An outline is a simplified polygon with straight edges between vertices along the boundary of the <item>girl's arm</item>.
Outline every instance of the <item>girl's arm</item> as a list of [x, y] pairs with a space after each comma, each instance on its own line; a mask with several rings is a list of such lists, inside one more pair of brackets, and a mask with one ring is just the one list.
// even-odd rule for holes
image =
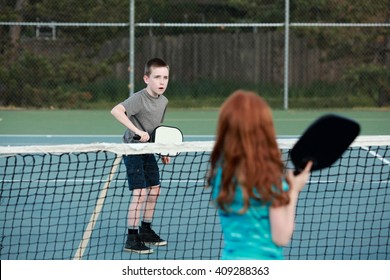
[[304, 170], [298, 175], [294, 176], [291, 170], [287, 173], [286, 179], [289, 185], [289, 193], [290, 201], [288, 205], [270, 208], [270, 220], [271, 226], [272, 238], [275, 243], [280, 246], [284, 246], [288, 244], [291, 239], [294, 230], [295, 220], [295, 214], [298, 198], [300, 192], [303, 188], [308, 180], [310, 175], [310, 170], [313, 164], [310, 160], [306, 166]]

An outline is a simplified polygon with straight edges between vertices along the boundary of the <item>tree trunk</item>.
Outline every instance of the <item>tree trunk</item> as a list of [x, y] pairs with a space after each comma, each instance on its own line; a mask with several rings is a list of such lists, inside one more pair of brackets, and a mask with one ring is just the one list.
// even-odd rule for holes
[[[15, 60], [17, 57], [17, 55], [19, 47], [19, 43], [21, 35], [21, 31], [22, 27], [19, 25], [12, 25], [11, 24], [10, 29], [11, 49], [11, 60]], [[18, 22], [22, 22], [23, 19], [20, 12], [22, 11], [23, 7], [27, 4], [28, 0], [17, 0], [15, 6], [15, 11], [19, 13], [19, 15], [16, 20]]]

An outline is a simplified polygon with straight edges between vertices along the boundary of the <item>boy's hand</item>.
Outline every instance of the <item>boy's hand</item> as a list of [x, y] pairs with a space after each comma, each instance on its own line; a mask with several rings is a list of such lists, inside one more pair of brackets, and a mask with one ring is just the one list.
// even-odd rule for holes
[[140, 137], [139, 141], [142, 142], [148, 142], [150, 138], [150, 137], [148, 133], [143, 131], [140, 131], [136, 134], [140, 136]]
[[166, 156], [162, 156], [161, 159], [162, 159], [162, 163], [165, 164], [169, 164], [170, 162], [170, 157]]

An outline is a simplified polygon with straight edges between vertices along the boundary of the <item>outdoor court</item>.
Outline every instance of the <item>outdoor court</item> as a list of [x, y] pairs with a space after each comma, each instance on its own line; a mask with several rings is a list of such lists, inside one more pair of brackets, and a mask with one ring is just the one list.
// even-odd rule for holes
[[[0, 205], [2, 220], [6, 221], [1, 236], [1, 259], [218, 259], [221, 246], [221, 230], [213, 208], [209, 201], [209, 190], [204, 188], [204, 172], [208, 165], [200, 159], [190, 166], [183, 155], [172, 160], [178, 163], [162, 167], [162, 193], [157, 206], [155, 222], [162, 237], [168, 238], [168, 246], [156, 248], [154, 254], [143, 256], [122, 251], [125, 240], [127, 210], [130, 193], [127, 188], [124, 167], [113, 154], [97, 153], [78, 165], [73, 164], [72, 154], [67, 161], [60, 157], [53, 157], [48, 163], [44, 157], [36, 159], [28, 158], [24, 160], [38, 166], [42, 165], [42, 175], [34, 173], [24, 184], [25, 177], [17, 172], [4, 176], [2, 183], [2, 197], [9, 197], [9, 206]], [[341, 164], [318, 174], [313, 173], [309, 187], [303, 192], [297, 212], [297, 230], [295, 234], [299, 234], [299, 248], [294, 248], [294, 238], [289, 253], [292, 259], [298, 259], [302, 256], [315, 259], [322, 254], [322, 259], [347, 257], [351, 259], [384, 259], [389, 256], [388, 236], [379, 230], [389, 224], [390, 217], [380, 217], [390, 212], [389, 197], [389, 150], [379, 156], [360, 149], [351, 151], [352, 156], [341, 160]], [[98, 143], [121, 143], [122, 128], [107, 111], [0, 111], [0, 146]], [[166, 115], [165, 123], [181, 128], [187, 141], [212, 141], [216, 125], [218, 110], [192, 111], [174, 110]], [[274, 116], [277, 131], [280, 138], [298, 136], [315, 118], [328, 112], [291, 112], [277, 111]], [[355, 112], [351, 111], [340, 111], [341, 115], [353, 118], [359, 122], [365, 135], [390, 135], [390, 111]], [[358, 183], [366, 180], [357, 173], [361, 165], [369, 165], [378, 176], [371, 178], [370, 184]], [[19, 244], [8, 249], [7, 256], [3, 255], [5, 248], [11, 244]], [[349, 244], [348, 237], [353, 237], [359, 244]], [[13, 186], [15, 181], [21, 182], [16, 192]], [[306, 237], [315, 234], [315, 241], [311, 241]], [[344, 166], [355, 166], [350, 171]], [[94, 157], [103, 157], [101, 163]], [[91, 221], [99, 215], [95, 224]], [[50, 177], [52, 173], [57, 173], [56, 177]], [[337, 179], [333, 174], [341, 174]], [[311, 252], [314, 245], [317, 251]], [[322, 182], [324, 176], [329, 179]], [[111, 173], [113, 178], [106, 177]]]
[[[111, 116], [109, 107], [107, 110], [0, 110], [0, 145], [63, 144], [70, 144], [102, 142], [120, 143], [124, 128]], [[308, 111], [298, 110], [273, 110], [276, 132], [279, 137], [300, 135], [310, 123], [320, 116], [329, 113], [333, 113], [354, 119], [361, 124], [361, 135], [390, 135], [390, 110], [312, 110]], [[164, 124], [179, 127], [182, 131], [186, 141], [193, 141], [194, 139], [209, 140], [214, 138], [219, 109], [168, 109], [165, 119]]]

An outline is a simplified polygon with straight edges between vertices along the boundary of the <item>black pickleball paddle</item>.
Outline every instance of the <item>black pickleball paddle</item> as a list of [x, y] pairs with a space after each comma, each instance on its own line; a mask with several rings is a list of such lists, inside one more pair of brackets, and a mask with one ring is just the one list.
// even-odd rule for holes
[[333, 114], [328, 114], [319, 118], [309, 126], [292, 148], [290, 156], [295, 168], [294, 174], [297, 174], [301, 172], [309, 161], [313, 161], [312, 171], [318, 170], [329, 167], [338, 159], [339, 159], [360, 133], [360, 125], [354, 120]]

